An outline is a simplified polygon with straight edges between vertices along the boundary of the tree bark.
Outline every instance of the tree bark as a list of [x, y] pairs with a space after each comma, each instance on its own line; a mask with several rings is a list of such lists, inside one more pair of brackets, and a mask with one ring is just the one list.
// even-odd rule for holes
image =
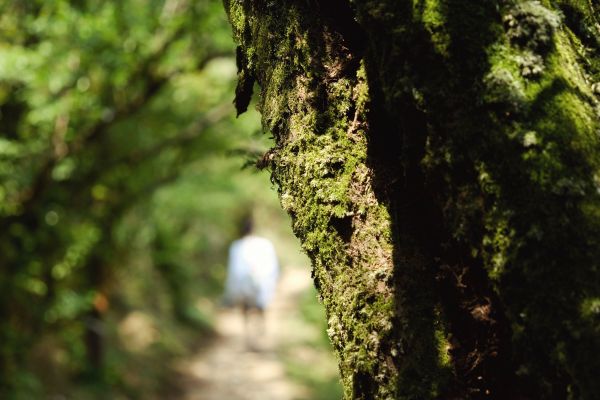
[[292, 217], [293, 229], [313, 263], [313, 277], [327, 311], [330, 337], [338, 356], [346, 399], [593, 399], [600, 390], [598, 379], [600, 340], [599, 216], [600, 44], [599, 6], [588, 0], [533, 1], [395, 0], [292, 0], [284, 2], [261, 0], [224, 0], [238, 46], [239, 81], [235, 103], [240, 113], [249, 105], [254, 81], [260, 86], [259, 108], [264, 128], [275, 137], [275, 145], [259, 163], [271, 169], [283, 206]]

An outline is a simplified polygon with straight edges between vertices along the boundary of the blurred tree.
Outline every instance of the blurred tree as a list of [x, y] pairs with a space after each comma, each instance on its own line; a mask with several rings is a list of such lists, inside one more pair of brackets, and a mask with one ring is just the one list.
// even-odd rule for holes
[[346, 399], [594, 399], [600, 392], [600, 273], [599, 135], [600, 127], [600, 39], [598, 2], [584, 0], [504, 1], [419, 0], [291, 1], [287, 2], [224, 0], [238, 44], [238, 81], [236, 104], [239, 113], [247, 108], [255, 79], [261, 87], [259, 107], [264, 129], [275, 136], [276, 145], [263, 159], [279, 189], [282, 205], [293, 218], [293, 228], [313, 262], [315, 282], [328, 312], [329, 335], [338, 354]]
[[[187, 165], [212, 152], [223, 152], [235, 139], [208, 133], [233, 129], [231, 114], [232, 61], [220, 59], [232, 55], [231, 37], [219, 2], [178, 0], [76, 1], [4, 1], [0, 5], [0, 316], [0, 394], [23, 394], [26, 386], [36, 386], [27, 372], [27, 351], [44, 332], [62, 330], [73, 324], [83, 326], [78, 340], [85, 344], [89, 363], [78, 364], [74, 369], [101, 373], [103, 356], [101, 320], [106, 310], [113, 271], [127, 251], [127, 240], [118, 241], [113, 230], [134, 205], [148, 201], [156, 190], [176, 180]], [[186, 284], [176, 276], [174, 285]]]

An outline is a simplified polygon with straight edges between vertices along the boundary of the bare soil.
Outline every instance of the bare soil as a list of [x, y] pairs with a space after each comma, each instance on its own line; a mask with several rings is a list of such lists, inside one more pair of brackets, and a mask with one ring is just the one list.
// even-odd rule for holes
[[315, 334], [307, 324], [300, 322], [298, 297], [312, 285], [308, 269], [292, 268], [285, 268], [278, 286], [277, 293], [265, 316], [265, 332], [261, 334], [256, 320], [251, 320], [250, 331], [254, 333], [246, 337], [242, 313], [235, 309], [222, 310], [218, 312], [216, 327], [217, 337], [210, 345], [188, 359], [178, 362], [176, 368], [183, 378], [183, 400], [293, 400], [307, 398], [307, 389], [292, 381], [287, 374], [283, 358], [285, 352], [301, 353], [310, 358], [310, 350], [301, 344], [305, 338]]

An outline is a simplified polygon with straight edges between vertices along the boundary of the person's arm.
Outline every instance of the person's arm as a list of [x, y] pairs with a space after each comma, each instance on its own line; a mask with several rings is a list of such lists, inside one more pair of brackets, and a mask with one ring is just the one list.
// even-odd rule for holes
[[235, 242], [230, 245], [228, 253], [227, 272], [224, 291], [223, 298], [226, 305], [233, 301], [236, 290], [235, 290], [237, 278], [236, 276], [237, 252]]

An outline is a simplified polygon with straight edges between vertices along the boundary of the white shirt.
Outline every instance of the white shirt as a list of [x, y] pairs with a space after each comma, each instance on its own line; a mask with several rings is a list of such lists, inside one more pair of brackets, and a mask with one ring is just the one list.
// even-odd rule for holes
[[243, 302], [263, 308], [267, 306], [274, 295], [279, 269], [274, 247], [268, 239], [252, 235], [249, 235], [235, 241], [231, 245], [229, 251], [228, 274], [226, 284], [226, 295], [235, 302]]

